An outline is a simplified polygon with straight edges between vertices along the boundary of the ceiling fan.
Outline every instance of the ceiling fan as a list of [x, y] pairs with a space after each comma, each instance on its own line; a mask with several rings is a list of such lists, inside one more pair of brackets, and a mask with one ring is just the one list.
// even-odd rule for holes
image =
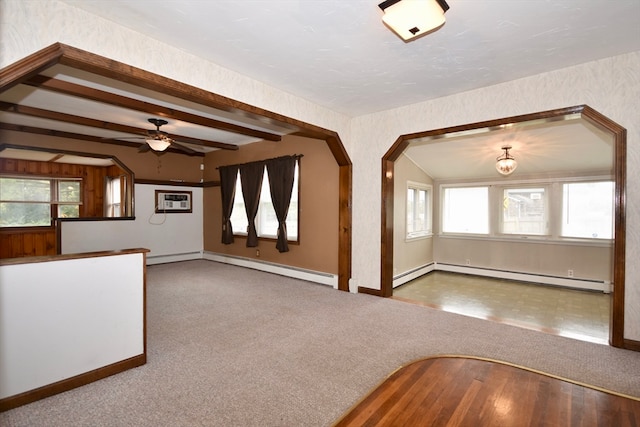
[[146, 145], [141, 147], [141, 151], [147, 151], [149, 148], [156, 152], [163, 152], [172, 145], [176, 148], [189, 153], [194, 153], [195, 151], [177, 142], [170, 137], [168, 133], [160, 130], [161, 126], [168, 124], [167, 120], [155, 118], [149, 118], [148, 121], [157, 127], [155, 130], [147, 130], [147, 136], [145, 139]]
[[118, 138], [121, 139], [144, 139], [145, 143], [139, 147], [139, 152], [146, 152], [151, 150], [157, 154], [161, 154], [171, 146], [172, 147], [192, 155], [199, 152], [179, 143], [169, 136], [167, 132], [160, 130], [161, 126], [168, 124], [167, 120], [156, 118], [149, 118], [148, 121], [157, 127], [155, 130], [147, 130], [145, 136]]

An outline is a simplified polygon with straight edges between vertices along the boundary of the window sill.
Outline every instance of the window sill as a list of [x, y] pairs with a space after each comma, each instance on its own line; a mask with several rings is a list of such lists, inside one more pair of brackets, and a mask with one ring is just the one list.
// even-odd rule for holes
[[[258, 236], [258, 241], [271, 242], [276, 243], [278, 238], [274, 237], [266, 237]], [[235, 234], [234, 232], [233, 237], [236, 238], [245, 239], [247, 238], [247, 234]], [[299, 240], [287, 240], [287, 243], [293, 245], [298, 245], [300, 244]]]
[[439, 234], [437, 238], [450, 239], [479, 240], [502, 242], [523, 243], [540, 244], [569, 245], [580, 246], [605, 247], [612, 247], [614, 240], [612, 239], [600, 239], [596, 240], [592, 239], [566, 238], [554, 238], [547, 236], [499, 236], [460, 234]]
[[430, 239], [433, 237], [433, 233], [426, 233], [424, 234], [414, 235], [405, 237], [405, 242], [410, 242], [423, 240]]
[[8, 226], [0, 227], [0, 233], [5, 234], [17, 234], [34, 232], [51, 231], [55, 230], [55, 227], [52, 225], [43, 225], [41, 226]]

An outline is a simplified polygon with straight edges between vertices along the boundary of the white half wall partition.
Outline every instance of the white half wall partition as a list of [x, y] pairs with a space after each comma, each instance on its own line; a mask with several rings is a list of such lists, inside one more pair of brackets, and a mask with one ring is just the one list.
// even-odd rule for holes
[[[139, 247], [148, 248], [147, 265], [195, 259], [201, 259], [203, 250], [203, 192], [201, 187], [167, 186], [144, 184], [135, 184], [135, 220], [119, 219], [95, 221], [60, 221], [61, 254], [68, 254], [98, 251], [119, 250], [124, 248]], [[191, 191], [191, 212], [156, 213], [155, 191]]]
[[146, 363], [145, 292], [145, 261], [146, 249], [130, 249], [122, 251], [40, 257], [17, 258], [0, 261], [0, 410], [10, 409], [96, 380]]

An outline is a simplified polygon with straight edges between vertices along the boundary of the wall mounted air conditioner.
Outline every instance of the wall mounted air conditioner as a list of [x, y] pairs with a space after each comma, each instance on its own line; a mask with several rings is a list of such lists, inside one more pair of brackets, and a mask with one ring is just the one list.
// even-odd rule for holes
[[155, 193], [156, 204], [155, 211], [157, 213], [192, 213], [192, 191], [176, 191], [156, 190]]

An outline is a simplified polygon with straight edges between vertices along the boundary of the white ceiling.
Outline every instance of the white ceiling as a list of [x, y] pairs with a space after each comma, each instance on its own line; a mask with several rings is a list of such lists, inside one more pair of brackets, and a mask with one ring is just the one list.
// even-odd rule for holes
[[378, 0], [165, 0], [151, 2], [142, 0], [61, 0], [67, 3], [230, 69], [338, 112], [355, 116], [411, 104], [633, 51], [640, 50], [640, 0], [448, 0], [447, 22], [440, 30], [406, 44], [382, 24]]
[[[378, 0], [157, 0], [60, 0], [223, 66], [343, 114], [355, 116], [398, 107], [640, 49], [640, 0], [448, 0], [447, 22], [440, 30], [406, 44], [382, 24]], [[513, 146], [512, 154], [519, 160], [518, 174], [553, 173], [561, 168], [579, 172], [587, 166], [590, 170], [611, 170], [612, 148], [610, 138], [581, 119], [534, 126], [520, 126], [516, 132], [490, 132], [412, 143], [406, 154], [436, 179], [488, 177], [505, 141]], [[58, 64], [42, 74], [61, 80], [282, 136], [298, 130], [284, 123], [275, 124], [198, 105]], [[146, 121], [153, 115], [61, 94], [22, 84], [0, 93], [0, 101], [135, 127], [142, 130], [155, 128]], [[145, 146], [140, 133], [123, 133], [0, 110], [0, 123], [75, 133], [100, 138], [125, 138]], [[169, 134], [221, 142], [240, 146], [260, 139], [166, 117], [170, 122], [161, 129]], [[184, 144], [200, 154], [213, 150], [204, 146]]]

